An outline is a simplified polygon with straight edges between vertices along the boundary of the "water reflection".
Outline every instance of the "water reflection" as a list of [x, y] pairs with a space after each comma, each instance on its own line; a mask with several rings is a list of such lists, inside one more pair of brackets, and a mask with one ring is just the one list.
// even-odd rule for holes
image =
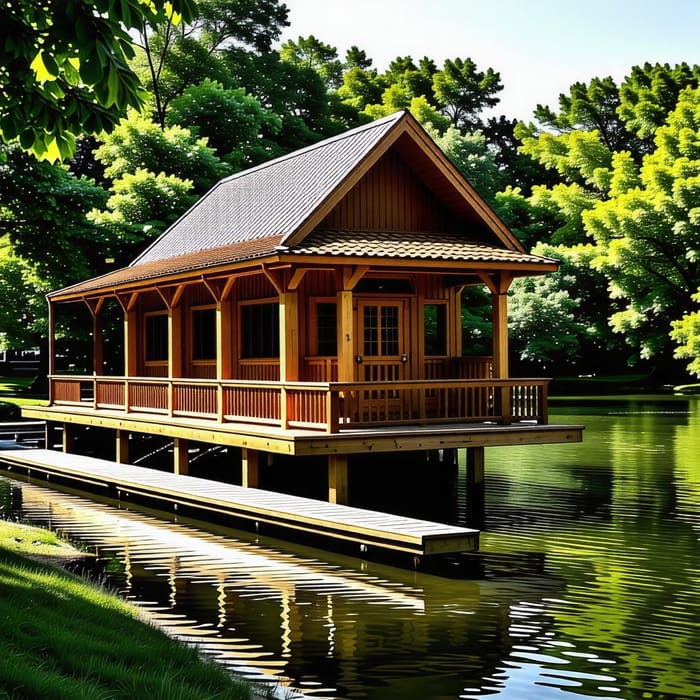
[[[700, 678], [695, 658], [700, 642], [697, 602], [700, 591], [698, 559], [700, 418], [696, 404], [629, 400], [577, 407], [577, 414], [557, 415], [559, 422], [586, 423], [585, 445], [487, 449], [486, 530], [478, 559], [483, 576], [477, 580], [465, 575], [475, 567], [448, 567], [444, 575], [415, 572], [252, 536], [145, 511], [127, 510], [34, 484], [0, 478], [0, 505], [7, 515], [26, 518], [66, 532], [98, 553], [114, 584], [174, 633], [200, 645], [229, 667], [254, 679], [272, 678], [311, 697], [425, 700], [443, 698], [647, 698], [668, 700], [694, 697]], [[445, 509], [466, 519], [463, 464], [455, 491], [460, 500]]]

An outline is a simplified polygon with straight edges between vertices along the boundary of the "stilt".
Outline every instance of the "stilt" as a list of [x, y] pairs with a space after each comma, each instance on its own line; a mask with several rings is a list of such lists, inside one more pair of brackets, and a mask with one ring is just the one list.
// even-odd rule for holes
[[335, 503], [347, 505], [348, 501], [348, 459], [347, 455], [338, 455], [332, 454], [328, 456], [328, 484], [329, 490], [328, 499], [330, 503]]
[[64, 453], [69, 453], [73, 452], [74, 448], [75, 437], [74, 430], [72, 425], [68, 423], [63, 423], [62, 440], [62, 448]]
[[116, 455], [115, 462], [125, 464], [129, 462], [129, 434], [126, 430], [116, 429]]
[[181, 438], [174, 438], [174, 474], [188, 475], [189, 471], [188, 444], [188, 440]]
[[467, 481], [466, 494], [467, 507], [466, 520], [468, 526], [482, 528], [485, 521], [485, 482], [484, 473], [485, 447], [466, 448], [466, 477]]
[[259, 463], [260, 451], [247, 448], [242, 448], [242, 487], [258, 488], [259, 484]]

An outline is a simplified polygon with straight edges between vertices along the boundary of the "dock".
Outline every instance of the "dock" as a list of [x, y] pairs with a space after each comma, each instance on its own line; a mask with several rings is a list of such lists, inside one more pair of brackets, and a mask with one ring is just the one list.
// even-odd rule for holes
[[479, 534], [478, 530], [363, 509], [296, 496], [162, 471], [90, 457], [43, 449], [21, 449], [17, 450], [0, 450], [0, 468], [18, 468], [40, 478], [60, 477], [72, 481], [110, 489], [125, 499], [133, 494], [173, 504], [189, 507], [328, 538], [356, 543], [362, 548], [375, 548], [421, 556], [468, 552], [478, 550]]

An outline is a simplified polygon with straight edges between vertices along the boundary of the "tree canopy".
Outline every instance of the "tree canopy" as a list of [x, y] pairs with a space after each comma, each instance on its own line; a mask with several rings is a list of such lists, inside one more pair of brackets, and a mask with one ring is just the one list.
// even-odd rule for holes
[[22, 148], [51, 161], [69, 158], [73, 153], [76, 139], [80, 134], [110, 131], [130, 106], [139, 109], [144, 103], [145, 93], [128, 61], [135, 56], [129, 31], [169, 21], [187, 20], [195, 15], [195, 0], [123, 0], [118, 3], [107, 0], [94, 0], [88, 3], [77, 0], [50, 0], [40, 3], [29, 0], [17, 0], [0, 6], [0, 17], [4, 30], [4, 39], [0, 48], [0, 134], [5, 142], [18, 140]]

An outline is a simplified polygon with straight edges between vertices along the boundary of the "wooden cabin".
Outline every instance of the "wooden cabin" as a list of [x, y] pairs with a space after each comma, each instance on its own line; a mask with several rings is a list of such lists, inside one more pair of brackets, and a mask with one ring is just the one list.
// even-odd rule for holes
[[[547, 379], [509, 377], [506, 292], [514, 278], [556, 271], [557, 261], [529, 254], [408, 112], [401, 112], [223, 179], [127, 267], [49, 294], [51, 349], [49, 406], [24, 410], [24, 414], [63, 425], [65, 450], [76, 426], [98, 426], [115, 431], [116, 461], [127, 462], [129, 433], [151, 433], [174, 439], [175, 471], [186, 473], [188, 441], [241, 447], [242, 485], [256, 486], [261, 454], [328, 455], [328, 500], [347, 502], [348, 456], [371, 451], [478, 449], [491, 445], [580, 441], [581, 428], [547, 424]], [[93, 320], [93, 373], [56, 373], [55, 319], [64, 307], [77, 305]], [[493, 349], [489, 357], [473, 357], [462, 342], [461, 293], [469, 285], [485, 285], [492, 297]], [[123, 369], [107, 374], [102, 329], [104, 311], [111, 308], [123, 319]]]

